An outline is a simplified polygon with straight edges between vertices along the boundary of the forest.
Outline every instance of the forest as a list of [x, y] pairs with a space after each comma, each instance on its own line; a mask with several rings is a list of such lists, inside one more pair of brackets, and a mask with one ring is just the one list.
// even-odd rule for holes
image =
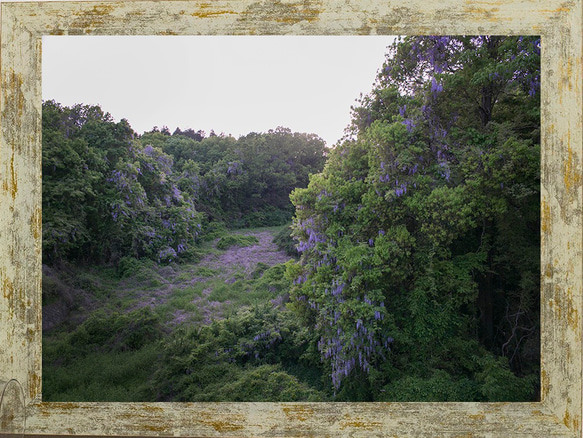
[[389, 48], [374, 83], [350, 109], [352, 119], [342, 139], [329, 147], [317, 134], [298, 133], [282, 127], [237, 138], [191, 129], [154, 128], [149, 132], [135, 133], [126, 119], [117, 122], [100, 106], [79, 104], [68, 108], [54, 101], [43, 101], [42, 127], [43, 143], [43, 401], [534, 401], [540, 398], [540, 38], [512, 36], [418, 36], [398, 38]]

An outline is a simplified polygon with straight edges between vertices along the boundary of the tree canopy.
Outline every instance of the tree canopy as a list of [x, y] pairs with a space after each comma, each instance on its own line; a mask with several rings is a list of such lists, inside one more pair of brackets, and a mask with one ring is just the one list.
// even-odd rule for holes
[[116, 122], [98, 106], [79, 104], [69, 108], [52, 101], [43, 102], [43, 253], [45, 264], [64, 260], [92, 263], [117, 263], [122, 257], [149, 258], [159, 262], [167, 262], [191, 257], [196, 244], [218, 221], [236, 227], [283, 224], [291, 220], [293, 210], [288, 196], [293, 188], [308, 185], [308, 174], [321, 170], [325, 160], [326, 146], [320, 138], [312, 134], [292, 133], [289, 129], [281, 128], [264, 133], [252, 133], [238, 139], [214, 135], [206, 137], [203, 131], [177, 129], [172, 135], [166, 127], [138, 136], [126, 120]]
[[539, 306], [539, 128], [540, 38], [531, 37], [454, 37], [406, 37], [392, 44], [373, 90], [354, 107], [349, 135], [330, 152], [324, 171], [312, 177], [307, 189], [296, 189], [291, 196], [295, 206], [294, 235], [302, 254], [299, 263], [288, 267], [288, 277], [293, 280], [292, 306], [320, 337], [317, 348], [339, 400], [521, 400], [535, 397], [538, 379]]

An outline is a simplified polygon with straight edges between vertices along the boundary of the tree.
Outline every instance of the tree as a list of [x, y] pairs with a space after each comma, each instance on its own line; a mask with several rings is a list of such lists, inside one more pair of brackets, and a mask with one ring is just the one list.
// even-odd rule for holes
[[[98, 106], [77, 105], [71, 108], [64, 107], [53, 101], [43, 103], [43, 261], [49, 264], [65, 261], [88, 263], [117, 263], [123, 256], [147, 257], [162, 261], [178, 258], [194, 245], [200, 231], [202, 218], [195, 208], [192, 191], [182, 192], [179, 187], [180, 175], [174, 173], [172, 158], [161, 150], [137, 139], [127, 120], [116, 122]], [[145, 137], [158, 141], [169, 136], [156, 132]]]
[[[322, 174], [312, 176], [308, 187], [291, 193], [296, 210], [293, 229], [302, 255], [299, 263], [288, 268], [288, 276], [296, 282], [292, 292], [293, 308], [320, 336], [318, 347], [338, 399], [381, 400], [391, 393], [403, 400], [416, 400], [420, 383], [448, 379], [461, 400], [526, 399], [534, 396], [537, 369], [538, 302], [539, 96], [538, 90], [540, 41], [537, 37], [407, 37], [391, 46], [374, 88], [353, 110], [353, 121], [348, 136], [330, 155]], [[502, 377], [516, 379], [521, 390], [515, 393], [488, 390], [494, 380], [502, 385]]]

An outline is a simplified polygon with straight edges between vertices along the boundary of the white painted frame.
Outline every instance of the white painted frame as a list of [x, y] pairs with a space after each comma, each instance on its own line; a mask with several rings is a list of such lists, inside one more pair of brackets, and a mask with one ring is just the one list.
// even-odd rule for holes
[[[583, 181], [582, 154], [582, 39], [583, 13], [581, 0], [377, 0], [226, 0], [190, 1], [149, 1], [1, 3], [0, 183], [0, 379], [17, 379], [24, 387], [27, 409], [27, 434], [126, 435], [155, 435], [249, 437], [359, 436], [438, 437], [480, 436], [497, 437], [582, 437], [582, 283], [583, 271], [582, 194]], [[41, 57], [42, 35], [195, 35], [199, 34], [263, 35], [268, 34], [325, 35], [489, 34], [542, 35], [542, 51], [541, 284], [542, 361], [541, 366], [541, 402], [531, 403], [42, 403], [41, 398], [41, 238]]]

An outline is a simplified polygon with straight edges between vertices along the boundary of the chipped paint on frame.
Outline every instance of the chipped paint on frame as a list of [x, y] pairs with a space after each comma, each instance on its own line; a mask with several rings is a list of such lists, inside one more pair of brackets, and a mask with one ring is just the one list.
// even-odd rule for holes
[[[481, 1], [457, 0], [314, 0], [177, 0], [169, 1], [129, 1], [2, 3], [0, 122], [0, 362], [0, 379], [16, 378], [24, 388], [28, 412], [27, 434], [142, 435], [271, 437], [328, 436], [349, 437], [379, 436], [476, 436], [581, 437], [582, 397], [582, 275], [583, 271], [582, 204], [583, 189], [582, 146], [582, 0], [491, 0]], [[541, 284], [541, 403], [82, 403], [42, 403], [41, 398], [41, 215], [40, 142], [41, 116], [40, 52], [42, 35], [237, 35], [506, 34], [541, 34], [542, 46]]]

